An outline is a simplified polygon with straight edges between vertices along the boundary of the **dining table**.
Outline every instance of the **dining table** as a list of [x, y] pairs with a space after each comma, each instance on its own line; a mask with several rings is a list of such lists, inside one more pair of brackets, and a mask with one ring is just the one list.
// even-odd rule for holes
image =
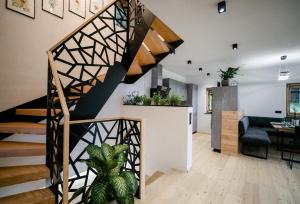
[[[283, 122], [271, 122], [272, 127], [278, 132], [277, 137], [277, 146], [279, 143], [279, 137], [281, 138], [280, 142], [281, 158], [283, 160], [289, 161], [289, 158], [284, 158], [284, 152], [290, 152], [290, 150], [285, 150], [284, 147], [284, 140], [285, 138], [289, 138], [289, 139], [294, 136], [295, 132], [295, 126], [289, 123]], [[300, 161], [294, 161], [296, 162], [300, 162]]]

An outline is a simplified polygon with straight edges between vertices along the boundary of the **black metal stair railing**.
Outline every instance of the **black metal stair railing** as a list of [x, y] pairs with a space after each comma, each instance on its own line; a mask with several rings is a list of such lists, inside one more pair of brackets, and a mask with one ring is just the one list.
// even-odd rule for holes
[[[57, 203], [68, 203], [71, 192], [75, 192], [74, 182], [83, 179], [87, 182], [91, 169], [87, 169], [84, 177], [78, 166], [78, 158], [86, 157], [85, 148], [88, 144], [99, 144], [109, 141], [115, 143], [128, 143], [132, 152], [128, 154], [128, 159], [124, 167], [134, 171], [140, 182], [140, 189], [143, 185], [143, 178], [140, 174], [141, 168], [140, 156], [141, 148], [140, 144], [141, 136], [141, 122], [122, 119], [114, 119], [121, 131], [109, 131], [102, 121], [85, 122], [89, 119], [94, 119], [117, 86], [125, 76], [153, 20], [153, 14], [147, 10], [136, 0], [115, 0], [48, 51], [49, 64], [48, 73], [47, 114], [47, 165], [51, 171], [52, 188], [57, 197]], [[93, 126], [98, 129], [96, 124], [100, 124], [106, 134], [92, 130]], [[93, 139], [89, 141], [84, 138], [88, 134], [95, 138], [103, 138], [100, 140]], [[74, 160], [73, 156], [78, 151], [78, 146], [84, 149]], [[81, 199], [78, 203], [82, 203]]]

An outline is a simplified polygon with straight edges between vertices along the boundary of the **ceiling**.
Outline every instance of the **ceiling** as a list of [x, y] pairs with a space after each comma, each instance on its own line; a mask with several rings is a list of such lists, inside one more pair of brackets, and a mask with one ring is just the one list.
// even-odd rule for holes
[[[207, 78], [206, 73], [211, 73], [211, 77], [216, 77], [218, 69], [230, 66], [241, 68], [241, 75], [248, 74], [253, 75], [252, 80], [258, 80], [254, 73], [268, 73], [268, 80], [276, 80], [281, 63], [280, 58], [281, 55], [288, 55], [286, 62], [290, 70], [293, 79], [300, 77], [300, 0], [227, 0], [227, 12], [223, 14], [218, 14], [217, 9], [218, 0], [143, 0], [147, 7], [160, 18], [185, 40], [184, 44], [177, 49], [175, 55], [170, 56], [162, 62], [164, 68], [188, 77]], [[232, 43], [239, 43], [239, 50], [233, 51], [231, 47]], [[190, 58], [192, 61], [192, 66], [186, 63]], [[202, 73], [198, 71], [199, 66], [204, 68]]]

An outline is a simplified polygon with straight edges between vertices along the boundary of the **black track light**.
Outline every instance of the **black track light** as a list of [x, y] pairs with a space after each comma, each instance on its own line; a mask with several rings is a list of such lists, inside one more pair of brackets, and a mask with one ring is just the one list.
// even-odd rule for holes
[[233, 50], [237, 50], [238, 48], [238, 44], [236, 43], [234, 44], [232, 44], [232, 48]]
[[210, 76], [210, 73], [207, 73], [207, 76]]
[[201, 66], [198, 70], [201, 72], [202, 70], [203, 72], [203, 68]]
[[192, 62], [193, 61], [189, 60], [188, 59], [187, 64], [192, 64]]
[[219, 14], [227, 12], [226, 11], [226, 2], [224, 1], [222, 1], [218, 3], [218, 10]]

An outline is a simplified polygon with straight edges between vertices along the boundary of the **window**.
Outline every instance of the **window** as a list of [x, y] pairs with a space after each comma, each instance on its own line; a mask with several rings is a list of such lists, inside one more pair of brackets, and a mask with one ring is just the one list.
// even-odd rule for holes
[[206, 91], [206, 113], [212, 113], [213, 103], [213, 93], [211, 88], [207, 88]]
[[300, 83], [296, 83], [292, 84], [287, 84], [286, 103], [287, 116], [300, 116]]

